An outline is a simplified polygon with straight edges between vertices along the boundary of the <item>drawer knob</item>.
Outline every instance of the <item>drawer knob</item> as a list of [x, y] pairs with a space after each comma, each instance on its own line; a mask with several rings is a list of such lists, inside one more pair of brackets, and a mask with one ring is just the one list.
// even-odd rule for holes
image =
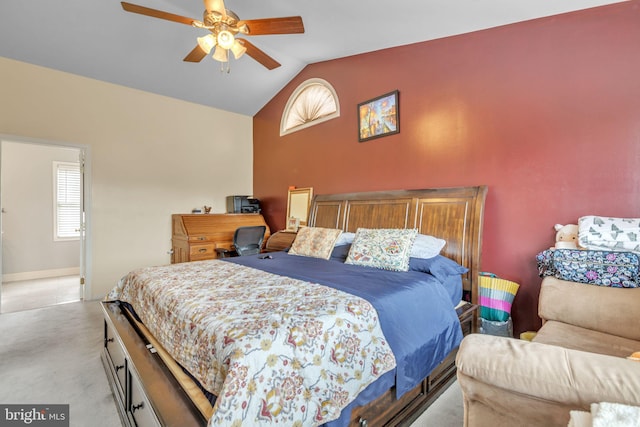
[[136, 410], [141, 409], [144, 407], [144, 402], [139, 403], [141, 404], [136, 405], [132, 405], [131, 411], [133, 414]]
[[199, 250], [200, 253], [204, 253], [208, 250], [206, 248], [202, 248], [200, 249]]

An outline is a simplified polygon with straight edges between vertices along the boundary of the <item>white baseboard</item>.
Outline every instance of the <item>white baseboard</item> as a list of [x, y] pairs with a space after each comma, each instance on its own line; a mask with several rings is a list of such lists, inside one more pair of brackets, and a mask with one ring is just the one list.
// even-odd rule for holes
[[70, 267], [68, 268], [56, 269], [36, 271], [26, 272], [7, 274], [2, 274], [2, 282], [9, 282], [27, 280], [32, 280], [45, 278], [65, 276], [78, 275], [80, 274], [80, 267]]

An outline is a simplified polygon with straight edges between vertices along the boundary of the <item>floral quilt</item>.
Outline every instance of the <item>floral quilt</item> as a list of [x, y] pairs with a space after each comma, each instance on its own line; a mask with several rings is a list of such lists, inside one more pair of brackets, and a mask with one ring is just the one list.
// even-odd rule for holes
[[597, 250], [560, 249], [549, 249], [536, 254], [539, 273], [541, 277], [552, 276], [563, 280], [608, 287], [637, 288], [640, 284], [640, 258], [636, 253], [630, 252], [603, 251]]
[[266, 272], [232, 263], [213, 260], [139, 269], [123, 277], [107, 298], [129, 302], [142, 321], [166, 350], [208, 390], [217, 396], [209, 426], [273, 425], [288, 426], [316, 426], [338, 418], [342, 409], [379, 376], [395, 367], [395, 358], [382, 332], [376, 311], [366, 300], [332, 288]]

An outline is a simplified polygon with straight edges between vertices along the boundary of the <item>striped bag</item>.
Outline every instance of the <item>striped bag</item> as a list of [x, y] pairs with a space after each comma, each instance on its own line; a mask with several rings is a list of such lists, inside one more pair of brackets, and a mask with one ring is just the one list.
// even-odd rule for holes
[[481, 272], [479, 276], [479, 293], [480, 317], [487, 320], [501, 321], [503, 322], [509, 320], [512, 303], [519, 287], [517, 283], [500, 278], [492, 273]]

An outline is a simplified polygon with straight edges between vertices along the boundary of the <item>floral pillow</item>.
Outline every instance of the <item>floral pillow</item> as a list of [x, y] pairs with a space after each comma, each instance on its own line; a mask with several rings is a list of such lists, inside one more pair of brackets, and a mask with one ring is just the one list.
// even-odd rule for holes
[[303, 227], [298, 230], [297, 235], [288, 253], [291, 255], [296, 255], [320, 258], [329, 260], [336, 241], [342, 232], [340, 229], [333, 229], [317, 227]]
[[388, 270], [401, 271], [408, 271], [410, 254], [417, 233], [417, 229], [372, 229], [358, 228], [345, 263], [349, 264], [365, 266]]

